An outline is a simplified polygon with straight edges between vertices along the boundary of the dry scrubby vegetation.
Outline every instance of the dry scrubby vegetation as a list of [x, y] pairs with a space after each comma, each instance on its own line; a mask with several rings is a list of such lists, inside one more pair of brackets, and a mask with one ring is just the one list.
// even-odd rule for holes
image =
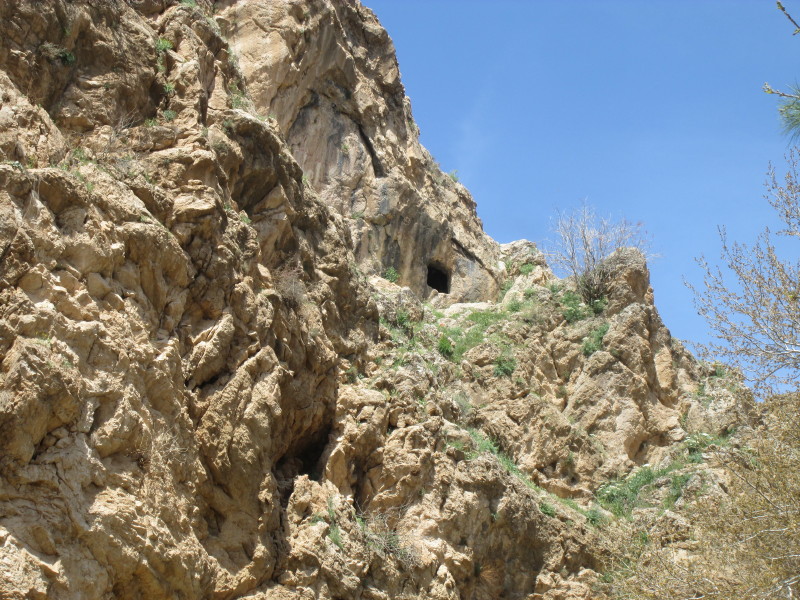
[[[752, 432], [736, 447], [711, 445], [710, 460], [728, 479], [726, 495], [701, 495], [684, 509], [689, 531], [682, 543], [675, 543], [674, 532], [649, 524], [617, 522], [609, 538], [608, 577], [615, 597], [629, 599], [781, 599], [798, 597], [800, 586], [800, 395], [780, 392], [797, 383], [797, 333], [800, 323], [798, 284], [800, 270], [797, 262], [782, 258], [766, 229], [753, 246], [729, 242], [722, 231], [722, 258], [728, 270], [710, 266], [705, 260], [699, 261], [705, 272], [704, 289], [696, 291], [698, 306], [718, 337], [705, 353], [722, 356], [749, 376], [765, 402], [753, 406]], [[778, 234], [791, 237], [800, 236], [800, 187], [797, 182], [797, 150], [791, 152], [785, 185], [779, 185], [771, 169], [768, 185], [770, 204], [787, 227]], [[615, 503], [614, 514], [626, 511], [628, 496], [624, 488], [607, 486], [599, 496]], [[629, 488], [657, 474], [637, 475], [630, 482]], [[689, 443], [701, 446], [710, 440], [690, 438]], [[724, 377], [728, 372], [718, 367], [714, 375]]]
[[671, 532], [651, 525], [637, 526], [621, 519], [609, 532], [610, 553], [608, 575], [615, 597], [634, 600], [640, 598], [672, 600], [695, 598], [734, 599], [796, 598], [800, 581], [800, 413], [796, 394], [770, 399], [764, 407], [766, 428], [745, 446], [738, 448], [720, 446], [713, 451], [713, 461], [729, 475], [730, 483], [726, 497], [703, 496], [682, 511], [692, 525], [687, 541], [675, 545]]

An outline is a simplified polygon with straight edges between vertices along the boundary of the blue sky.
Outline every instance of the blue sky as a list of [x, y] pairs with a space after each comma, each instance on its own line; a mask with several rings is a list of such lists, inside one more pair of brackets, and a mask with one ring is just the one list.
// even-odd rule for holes
[[[719, 257], [718, 226], [726, 226], [730, 239], [748, 242], [775, 219], [763, 196], [766, 172], [771, 161], [781, 173], [790, 141], [781, 133], [775, 98], [762, 92], [764, 82], [783, 90], [800, 78], [796, 60], [800, 38], [771, 0], [492, 0], [363, 0], [376, 14], [395, 42], [402, 76], [424, 144], [447, 171], [455, 170], [476, 199], [485, 230], [500, 243], [525, 238], [541, 244], [550, 237], [550, 219], [557, 209], [575, 208], [585, 200], [601, 214], [642, 222], [653, 237], [653, 251], [660, 256], [649, 262], [657, 306], [673, 335], [689, 341], [704, 341], [709, 335], [704, 321], [696, 314], [683, 278], [698, 284], [702, 276], [693, 259], [704, 254], [713, 262]], [[800, 18], [800, 0], [784, 0], [787, 9]]]

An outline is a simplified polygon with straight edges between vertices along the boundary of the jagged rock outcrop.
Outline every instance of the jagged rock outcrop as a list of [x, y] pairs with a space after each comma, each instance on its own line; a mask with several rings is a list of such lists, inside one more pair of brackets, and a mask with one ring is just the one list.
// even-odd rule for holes
[[474, 201], [465, 188], [443, 173], [419, 142], [419, 134], [402, 83], [391, 39], [370, 11], [356, 2], [291, 0], [239, 2], [220, 12], [218, 19], [238, 58], [255, 109], [276, 118], [291, 150], [321, 198], [347, 218], [353, 237], [357, 259], [365, 272], [382, 274], [387, 267], [397, 269], [399, 281], [422, 297], [429, 295], [428, 268], [444, 272], [451, 300], [476, 301], [494, 298], [501, 282], [498, 245], [483, 233]]
[[[128, 1], [17, 0], [0, 5], [0, 586], [2, 598], [374, 598], [593, 598], [602, 593], [591, 499], [602, 483], [645, 463], [664, 460], [689, 431], [730, 429], [733, 423], [714, 407], [735, 404], [721, 386], [716, 403], [697, 399], [704, 372], [664, 328], [653, 305], [645, 263], [636, 253], [619, 252], [609, 304], [594, 313], [570, 296], [568, 283], [555, 280], [534, 244], [521, 242], [501, 247], [483, 233], [469, 193], [442, 173], [419, 143], [389, 37], [367, 8], [345, 0]], [[374, 275], [396, 268], [402, 288]], [[450, 292], [431, 294], [429, 267], [436, 283]]]

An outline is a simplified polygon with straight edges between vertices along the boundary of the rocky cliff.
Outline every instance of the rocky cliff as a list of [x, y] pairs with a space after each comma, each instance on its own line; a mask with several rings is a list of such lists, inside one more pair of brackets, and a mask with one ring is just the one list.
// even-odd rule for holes
[[[643, 256], [629, 250], [613, 256], [615, 279], [605, 305], [589, 307], [551, 273], [536, 246], [521, 242], [501, 247], [483, 233], [470, 193], [441, 172], [419, 141], [390, 40], [368, 8], [347, 0], [116, 1], [14, 0], [0, 8], [0, 598], [437, 598], [591, 598], [602, 594], [597, 523], [611, 514], [596, 501], [608, 481], [652, 464], [672, 464], [694, 432], [724, 433], [732, 428], [732, 393], [670, 337], [654, 306]], [[396, 271], [396, 283], [378, 276]]]

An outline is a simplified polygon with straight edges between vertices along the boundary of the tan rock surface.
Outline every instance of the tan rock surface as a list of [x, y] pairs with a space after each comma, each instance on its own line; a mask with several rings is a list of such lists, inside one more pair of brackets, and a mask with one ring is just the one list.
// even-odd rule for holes
[[[482, 232], [469, 192], [443, 174], [420, 144], [389, 38], [370, 11], [356, 2], [252, 0], [215, 2], [18, 0], [0, 7], [0, 598], [149, 598], [574, 599], [600, 597], [596, 514], [589, 511], [593, 494], [606, 479], [672, 456], [688, 432], [724, 432], [737, 423], [736, 384], [695, 363], [657, 317], [642, 257], [624, 252], [615, 257], [617, 277], [605, 311], [568, 324], [563, 315], [566, 284], [555, 279], [533, 243], [499, 246]], [[429, 264], [450, 273], [450, 294], [434, 294], [426, 284]], [[584, 342], [602, 324], [609, 325], [601, 348], [585, 356]], [[397, 268], [401, 287], [375, 276]]]

